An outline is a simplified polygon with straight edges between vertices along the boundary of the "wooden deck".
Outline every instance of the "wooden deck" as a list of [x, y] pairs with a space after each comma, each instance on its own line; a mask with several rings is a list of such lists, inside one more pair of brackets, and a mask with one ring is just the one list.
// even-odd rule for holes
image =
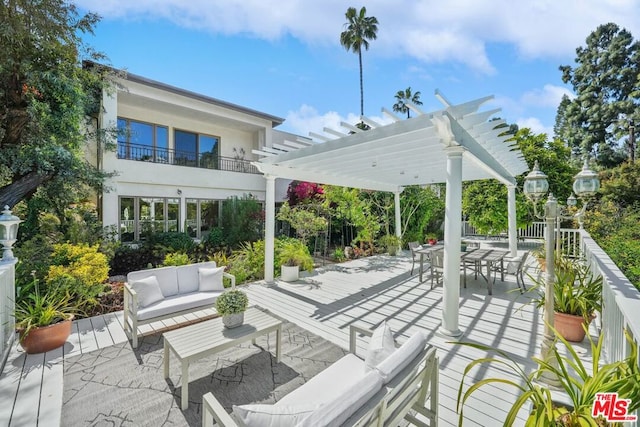
[[[423, 330], [438, 349], [440, 368], [439, 418], [442, 426], [457, 425], [456, 398], [463, 370], [469, 361], [487, 355], [477, 350], [452, 344], [451, 339], [437, 334], [441, 323], [442, 289], [441, 284], [431, 289], [428, 273], [425, 282], [419, 283], [417, 273], [410, 277], [411, 262], [408, 257], [375, 256], [321, 268], [296, 283], [277, 282], [276, 286], [267, 287], [261, 282], [242, 287], [247, 290], [251, 304], [263, 307], [347, 349], [349, 325], [353, 323], [374, 327], [385, 319], [390, 323], [398, 341], [402, 342], [418, 329]], [[59, 426], [62, 401], [64, 357], [97, 349], [125, 341], [121, 312], [75, 322], [73, 334], [63, 348], [46, 354], [26, 355], [15, 347], [0, 378], [0, 426]], [[507, 352], [527, 370], [534, 368], [531, 357], [539, 353], [543, 327], [541, 314], [530, 305], [525, 305], [528, 298], [519, 294], [513, 275], [507, 275], [504, 282], [496, 280], [492, 296], [487, 295], [486, 282], [469, 278], [466, 289], [461, 287], [460, 310], [460, 327], [464, 334], [459, 340], [487, 344]], [[478, 390], [465, 408], [465, 426], [500, 425], [516, 396], [505, 388], [488, 387]], [[210, 309], [194, 315], [151, 324], [140, 328], [141, 334], [174, 327], [179, 323], [213, 315]], [[472, 372], [475, 379], [491, 376], [510, 374], [493, 368], [479, 368]], [[525, 424], [522, 416], [517, 423]], [[582, 344], [578, 350], [586, 353]]]

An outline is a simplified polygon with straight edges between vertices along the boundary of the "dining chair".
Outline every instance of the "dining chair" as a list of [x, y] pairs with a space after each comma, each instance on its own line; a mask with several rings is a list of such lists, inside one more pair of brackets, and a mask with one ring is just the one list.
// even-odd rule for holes
[[420, 258], [420, 254], [415, 251], [421, 247], [421, 245], [416, 241], [415, 241], [407, 243], [411, 252], [412, 258], [412, 267], [410, 275], [413, 275], [414, 268], [417, 261], [419, 262]]
[[[516, 282], [521, 293], [523, 293], [527, 291], [524, 280], [524, 272], [529, 254], [529, 251], [523, 253], [517, 265], [515, 270], [511, 271], [506, 267], [504, 273], [514, 275], [516, 279]], [[498, 265], [491, 269], [495, 273], [494, 278], [494, 283], [498, 272], [500, 272], [500, 269]]]
[[430, 264], [431, 268], [431, 289], [433, 289], [434, 283], [434, 277], [437, 285], [443, 277], [444, 263], [444, 249], [433, 251], [430, 256], [431, 260]]

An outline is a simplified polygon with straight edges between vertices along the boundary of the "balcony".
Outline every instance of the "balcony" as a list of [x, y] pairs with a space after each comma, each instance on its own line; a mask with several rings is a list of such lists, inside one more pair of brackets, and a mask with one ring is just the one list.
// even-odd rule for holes
[[117, 159], [131, 160], [173, 165], [209, 169], [232, 172], [236, 172], [254, 174], [261, 174], [251, 162], [247, 160], [218, 156], [212, 153], [204, 153], [200, 154], [190, 151], [183, 151], [165, 148], [156, 148], [146, 145], [118, 143]]

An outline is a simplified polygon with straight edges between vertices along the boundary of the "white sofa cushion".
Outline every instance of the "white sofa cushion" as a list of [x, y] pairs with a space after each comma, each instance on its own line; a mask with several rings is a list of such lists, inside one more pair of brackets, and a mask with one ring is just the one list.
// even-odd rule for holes
[[223, 279], [224, 267], [217, 268], [198, 268], [199, 286], [199, 291], [202, 292], [220, 291], [224, 291]]
[[286, 405], [277, 406], [269, 404], [263, 404], [233, 405], [233, 414], [242, 421], [243, 424], [248, 427], [292, 427], [297, 426], [300, 421], [310, 415], [314, 410], [318, 409], [320, 405], [313, 403], [292, 406]]
[[150, 276], [155, 276], [157, 279], [164, 297], [172, 296], [179, 293], [176, 270], [176, 267], [171, 266], [169, 267], [164, 267], [131, 272], [127, 275], [127, 281], [130, 283], [144, 279]]
[[312, 378], [297, 389], [286, 395], [275, 404], [275, 406], [286, 405], [300, 405], [312, 402], [321, 404], [330, 401], [337, 393], [341, 393], [344, 390], [351, 384], [356, 382], [365, 376], [364, 367], [364, 362], [359, 358], [353, 354], [349, 353]]
[[[372, 370], [359, 380], [348, 384], [348, 387], [340, 393], [334, 393], [334, 398], [313, 412], [300, 423], [297, 426], [304, 427], [336, 427], [340, 426], [357, 411], [382, 388], [383, 383], [382, 379], [377, 370]], [[332, 377], [330, 382], [335, 384], [343, 380], [338, 377]]]
[[390, 381], [414, 359], [426, 345], [427, 339], [426, 335], [422, 331], [418, 331], [410, 337], [401, 347], [396, 350], [376, 367], [376, 369], [380, 374], [386, 384]]
[[168, 315], [179, 311], [192, 309], [203, 306], [213, 306], [216, 299], [223, 292], [197, 292], [184, 295], [179, 295], [165, 298], [150, 306], [138, 310], [138, 320], [145, 320], [156, 317]]
[[395, 342], [391, 328], [385, 320], [384, 322], [377, 327], [374, 331], [369, 342], [368, 351], [365, 358], [365, 370], [368, 371], [374, 368], [396, 350]]
[[214, 268], [217, 266], [215, 261], [205, 262], [185, 265], [176, 267], [176, 272], [179, 291], [180, 294], [185, 294], [199, 291], [199, 268]]
[[156, 277], [152, 275], [142, 279], [133, 282], [128, 285], [135, 291], [138, 297], [138, 304], [139, 308], [146, 307], [164, 299], [164, 297], [161, 291], [160, 286]]

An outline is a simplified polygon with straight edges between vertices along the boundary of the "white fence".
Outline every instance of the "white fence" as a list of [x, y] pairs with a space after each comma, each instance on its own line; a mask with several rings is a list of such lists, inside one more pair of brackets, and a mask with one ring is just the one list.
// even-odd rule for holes
[[14, 317], [15, 299], [15, 265], [17, 260], [6, 262], [0, 261], [0, 357], [0, 373], [2, 372], [9, 353], [14, 342], [15, 336], [15, 321]]

